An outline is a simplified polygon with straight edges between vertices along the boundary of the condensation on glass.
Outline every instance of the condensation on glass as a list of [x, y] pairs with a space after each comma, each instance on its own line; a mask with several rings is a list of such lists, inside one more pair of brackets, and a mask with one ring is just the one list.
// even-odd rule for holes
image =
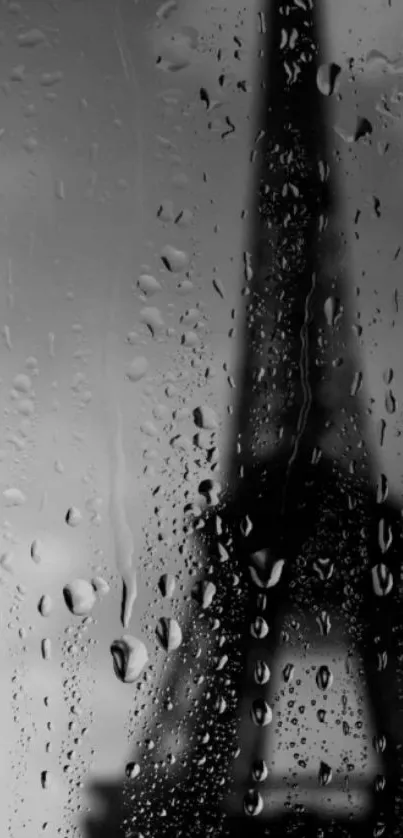
[[0, 11], [0, 175], [1, 505], [1, 835], [20, 838], [25, 834], [90, 838], [237, 835], [400, 836], [402, 825], [401, 571], [401, 130], [403, 11], [389, 0], [206, 3], [202, 0], [3, 0]]

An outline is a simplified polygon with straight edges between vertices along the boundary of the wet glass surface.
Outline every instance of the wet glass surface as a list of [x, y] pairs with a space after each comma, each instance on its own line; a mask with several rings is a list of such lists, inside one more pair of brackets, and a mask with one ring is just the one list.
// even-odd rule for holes
[[188, 836], [401, 836], [403, 826], [402, 649], [401, 279], [403, 10], [391, 0], [341, 0], [214, 4], [193, 0], [4, 0], [0, 7], [0, 235], [1, 443], [0, 660], [1, 836], [77, 836], [89, 838]]

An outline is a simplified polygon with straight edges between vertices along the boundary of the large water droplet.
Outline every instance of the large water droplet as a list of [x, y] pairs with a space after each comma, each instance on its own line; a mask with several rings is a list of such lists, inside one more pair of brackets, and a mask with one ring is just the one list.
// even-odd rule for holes
[[161, 258], [166, 268], [173, 273], [179, 273], [186, 269], [189, 263], [189, 257], [187, 253], [170, 245], [166, 245], [161, 252]]
[[319, 689], [323, 691], [331, 687], [333, 680], [333, 675], [331, 671], [327, 665], [323, 665], [319, 667], [316, 676], [316, 683]]
[[53, 607], [52, 598], [48, 595], [43, 595], [40, 599], [38, 605], [38, 610], [40, 614], [44, 617], [48, 617], [52, 611]]
[[331, 767], [327, 764], [321, 760], [318, 775], [318, 781], [319, 785], [323, 786], [327, 785], [331, 782], [332, 778], [332, 771]]
[[196, 583], [196, 585], [192, 592], [193, 596], [201, 606], [203, 609], [207, 609], [211, 604], [213, 600], [216, 593], [216, 587], [214, 583], [210, 581], [203, 581]]
[[75, 507], [70, 507], [67, 512], [65, 518], [66, 523], [71, 527], [78, 527], [82, 520], [82, 516], [79, 509]]
[[156, 629], [156, 636], [161, 646], [165, 651], [170, 652], [176, 650], [182, 644], [182, 631], [177, 621], [173, 618], [162, 617], [158, 622]]
[[266, 726], [271, 723], [272, 719], [272, 712], [271, 708], [267, 702], [262, 698], [258, 698], [253, 701], [250, 713], [253, 721], [257, 726]]
[[244, 799], [244, 808], [245, 814], [251, 816], [255, 816], [259, 815], [262, 811], [264, 806], [263, 799], [259, 792], [255, 789], [251, 789], [245, 794]]
[[269, 627], [265, 619], [261, 616], [257, 616], [252, 623], [250, 628], [250, 632], [253, 637], [257, 639], [262, 639], [268, 635], [269, 631]]
[[154, 276], [146, 274], [141, 274], [138, 280], [138, 286], [142, 292], [150, 296], [163, 289], [160, 283]]
[[256, 682], [260, 685], [262, 685], [268, 682], [270, 678], [270, 670], [268, 665], [262, 660], [257, 660], [255, 664], [254, 674], [254, 678]]
[[3, 497], [8, 507], [20, 506], [26, 503], [26, 496], [22, 491], [17, 488], [10, 488], [3, 491]]
[[388, 567], [384, 563], [379, 563], [371, 569], [373, 587], [374, 593], [378, 596], [387, 596], [391, 591], [394, 583], [393, 576]]
[[143, 642], [130, 635], [124, 635], [123, 637], [114, 641], [111, 645], [110, 649], [113, 659], [114, 671], [118, 678], [125, 683], [133, 683], [138, 677], [148, 661], [148, 652]]
[[253, 763], [252, 770], [252, 777], [255, 782], [264, 782], [268, 775], [268, 769], [266, 763], [263, 759], [258, 759]]
[[97, 600], [93, 586], [87, 580], [81, 579], [75, 579], [75, 580], [63, 588], [63, 595], [67, 606], [71, 612], [76, 616], [83, 616], [88, 614], [92, 609]]
[[160, 590], [162, 595], [167, 598], [171, 598], [174, 593], [176, 585], [176, 580], [174, 575], [168, 574], [163, 574], [159, 580], [158, 586]]
[[195, 408], [193, 412], [194, 421], [196, 426], [206, 430], [213, 431], [217, 430], [219, 426], [217, 415], [213, 409], [207, 405], [203, 405]]
[[144, 356], [138, 356], [133, 359], [129, 367], [126, 375], [128, 380], [135, 383], [142, 379], [146, 374], [149, 366], [148, 361]]
[[141, 310], [140, 314], [140, 318], [141, 322], [147, 325], [153, 337], [155, 337], [161, 334], [165, 328], [164, 320], [161, 312], [158, 308], [154, 307], [146, 307]]
[[125, 769], [126, 776], [130, 779], [135, 779], [140, 773], [140, 766], [138, 763], [134, 762], [128, 762]]
[[323, 95], [328, 96], [332, 95], [337, 90], [337, 82], [341, 72], [341, 68], [338, 64], [331, 62], [326, 64], [322, 64], [319, 68], [317, 74], [317, 85], [319, 90]]

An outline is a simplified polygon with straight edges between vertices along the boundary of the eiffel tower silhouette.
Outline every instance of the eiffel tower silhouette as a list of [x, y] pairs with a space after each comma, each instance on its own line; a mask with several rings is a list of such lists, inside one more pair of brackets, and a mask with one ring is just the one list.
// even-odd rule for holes
[[[317, 70], [322, 60], [318, 1], [296, 0], [292, 3], [267, 2], [263, 102], [256, 116], [259, 138], [255, 188], [251, 200], [248, 250], [245, 259], [243, 358], [238, 387], [239, 399], [234, 413], [227, 488], [218, 505], [208, 509], [190, 537], [203, 563], [204, 577], [213, 581], [217, 589], [212, 619], [203, 616], [193, 603], [185, 606], [183, 653], [173, 658], [160, 692], [165, 695], [146, 734], [155, 746], [151, 753], [145, 742], [135, 750], [143, 771], [134, 786], [101, 785], [94, 790], [104, 805], [104, 818], [88, 820], [86, 838], [189, 836], [286, 835], [311, 837], [402, 835], [403, 703], [398, 681], [398, 664], [403, 642], [403, 623], [399, 595], [399, 575], [402, 534], [400, 511], [382, 488], [377, 490], [376, 460], [365, 444], [366, 418], [361, 396], [350, 389], [359, 368], [359, 357], [351, 336], [352, 291], [342, 265], [339, 221], [342, 210], [336, 186], [337, 173], [327, 131], [325, 99], [317, 87]], [[232, 817], [224, 802], [230, 793], [242, 799], [247, 791], [252, 810], [260, 788], [249, 775], [233, 784], [233, 765], [239, 749], [252, 762], [258, 756], [263, 734], [256, 727], [244, 735], [244, 707], [267, 697], [267, 687], [254, 678], [254, 661], [263, 658], [273, 668], [281, 641], [282, 618], [287, 608], [302, 614], [308, 610], [315, 616], [325, 609], [339, 616], [354, 651], [362, 661], [376, 733], [375, 747], [382, 752], [384, 773], [375, 780], [368, 814], [358, 824], [348, 818], [323, 818], [311, 811], [287, 811], [270, 818], [262, 811], [252, 818], [245, 807]], [[185, 743], [175, 760], [160, 759], [167, 734]], [[184, 702], [183, 690], [196, 684], [205, 692], [199, 701]], [[265, 638], [249, 628], [260, 615], [271, 629]], [[265, 587], [276, 562], [284, 562], [278, 585]], [[384, 597], [377, 588], [391, 579], [395, 584]], [[220, 670], [220, 657], [229, 646], [228, 665]], [[260, 551], [263, 564], [251, 566], [251, 557]], [[197, 670], [194, 653], [195, 636], [201, 651]], [[331, 456], [330, 433], [334, 435], [335, 456]]]

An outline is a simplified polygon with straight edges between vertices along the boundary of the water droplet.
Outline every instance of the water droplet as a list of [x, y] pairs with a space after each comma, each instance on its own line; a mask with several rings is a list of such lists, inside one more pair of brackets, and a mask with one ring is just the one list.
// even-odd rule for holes
[[32, 382], [29, 376], [23, 373], [16, 376], [13, 381], [13, 388], [17, 391], [28, 395], [31, 390], [32, 386]]
[[163, 289], [160, 283], [154, 276], [146, 274], [142, 274], [139, 278], [137, 284], [141, 291], [149, 296], [151, 296]]
[[110, 592], [110, 588], [107, 582], [101, 577], [97, 576], [92, 579], [91, 582], [93, 588], [96, 594], [100, 596], [105, 596]]
[[247, 538], [253, 530], [253, 523], [249, 516], [247, 514], [240, 522], [240, 530], [243, 537]]
[[66, 523], [71, 527], [75, 527], [79, 526], [82, 520], [82, 516], [79, 509], [75, 507], [70, 507], [67, 512], [65, 518]]
[[262, 685], [268, 682], [270, 678], [270, 670], [268, 665], [262, 660], [257, 660], [255, 664], [254, 675], [254, 679], [257, 684]]
[[32, 560], [36, 563], [39, 564], [41, 561], [41, 554], [40, 556], [41, 549], [41, 545], [39, 541], [38, 540], [34, 540], [31, 545], [31, 549], [30, 551]]
[[329, 784], [332, 779], [332, 770], [330, 766], [321, 760], [318, 775], [318, 782], [320, 786], [324, 786]]
[[387, 499], [389, 490], [388, 486], [388, 482], [387, 478], [385, 474], [381, 473], [378, 478], [377, 491], [377, 503], [379, 504], [384, 503]]
[[377, 753], [382, 753], [386, 750], [387, 744], [386, 736], [383, 734], [378, 734], [373, 737], [372, 743], [374, 748]]
[[322, 64], [319, 68], [317, 74], [317, 85], [319, 90], [323, 95], [328, 96], [332, 95], [333, 93], [337, 91], [337, 83], [341, 72], [341, 68], [338, 64], [331, 62], [326, 64]]
[[162, 617], [158, 622], [156, 630], [156, 636], [161, 646], [165, 651], [170, 652], [178, 649], [182, 642], [182, 631], [177, 621], [173, 618]]
[[206, 581], [202, 581], [197, 583], [192, 593], [193, 596], [201, 606], [203, 609], [207, 609], [211, 605], [213, 600], [216, 593], [216, 587], [214, 583], [210, 581]]
[[322, 610], [320, 614], [316, 619], [319, 626], [320, 631], [323, 636], [327, 636], [330, 632], [331, 628], [331, 623], [330, 618], [328, 614], [325, 610]]
[[41, 772], [41, 785], [43, 789], [47, 789], [50, 787], [51, 783], [51, 779], [50, 772], [46, 770], [45, 770]]
[[259, 815], [262, 811], [264, 806], [263, 799], [259, 792], [254, 789], [251, 789], [245, 794], [244, 799], [244, 810], [245, 814], [251, 816], [255, 816]]
[[386, 785], [386, 779], [384, 775], [380, 774], [378, 774], [375, 779], [374, 783], [375, 789], [376, 792], [380, 792], [383, 791]]
[[206, 405], [202, 405], [204, 406], [199, 406], [194, 409], [193, 414], [194, 422], [196, 426], [202, 429], [210, 431], [214, 431], [218, 429], [219, 425], [217, 416], [215, 411], [210, 407]]
[[38, 29], [34, 28], [33, 29], [17, 34], [17, 42], [20, 47], [34, 47], [45, 42], [46, 38], [45, 33]]
[[385, 407], [387, 414], [391, 415], [395, 413], [397, 408], [397, 401], [392, 391], [389, 389], [385, 396]]
[[254, 699], [250, 713], [253, 721], [257, 726], [266, 726], [270, 724], [272, 720], [272, 712], [271, 708], [267, 702], [263, 698], [259, 698], [255, 700]]
[[219, 295], [222, 299], [225, 299], [225, 291], [224, 286], [222, 282], [218, 277], [214, 277], [213, 281], [213, 286]]
[[3, 497], [8, 507], [21, 506], [26, 502], [26, 497], [22, 491], [16, 488], [10, 488], [3, 491]]
[[44, 638], [41, 642], [41, 653], [44, 660], [50, 660], [51, 656], [51, 640], [48, 638]]
[[185, 228], [190, 226], [194, 218], [193, 213], [189, 208], [183, 208], [175, 219], [175, 224], [180, 227]]
[[140, 766], [138, 763], [134, 762], [128, 762], [125, 769], [126, 776], [130, 779], [135, 779], [140, 773]]
[[252, 777], [255, 782], [264, 782], [268, 775], [268, 769], [266, 763], [263, 759], [258, 759], [253, 763], [252, 770]]
[[334, 570], [334, 565], [331, 559], [326, 557], [322, 557], [317, 559], [313, 564], [313, 568], [319, 577], [321, 581], [328, 581], [332, 577]]
[[157, 212], [157, 216], [161, 221], [169, 223], [170, 222], [174, 222], [174, 208], [173, 201], [169, 200], [164, 200], [161, 204]]
[[326, 318], [327, 323], [329, 327], [333, 328], [335, 322], [341, 311], [340, 306], [340, 301], [337, 297], [329, 296], [326, 300], [324, 304], [324, 311]]
[[39, 80], [39, 84], [44, 87], [51, 87], [61, 82], [64, 76], [62, 71], [56, 71], [52, 72], [46, 72], [42, 73]]
[[176, 585], [176, 580], [174, 575], [168, 574], [163, 574], [159, 580], [158, 586], [160, 590], [162, 595], [166, 598], [171, 598], [174, 593]]
[[269, 631], [269, 627], [265, 619], [258, 615], [252, 623], [250, 628], [250, 632], [253, 637], [257, 639], [262, 639], [268, 635]]
[[284, 565], [284, 560], [274, 560], [268, 548], [254, 552], [250, 557], [250, 564], [249, 568], [252, 579], [260, 588], [270, 588], [276, 586], [280, 581]]
[[322, 709], [319, 709], [317, 712], [317, 716], [318, 720], [322, 723], [324, 723], [326, 718], [326, 710]]
[[316, 675], [316, 683], [319, 689], [323, 691], [331, 687], [333, 680], [333, 675], [331, 671], [327, 665], [320, 666]]
[[180, 273], [188, 267], [189, 261], [189, 257], [187, 253], [170, 245], [166, 245], [161, 252], [161, 258], [166, 268], [173, 273]]
[[132, 636], [128, 635], [124, 635], [123, 637], [113, 642], [110, 649], [113, 659], [114, 671], [118, 678], [125, 683], [133, 683], [138, 677], [148, 661], [148, 652], [143, 642]]
[[184, 346], [188, 347], [193, 348], [197, 346], [199, 342], [199, 337], [195, 331], [189, 330], [182, 337], [181, 342]]
[[392, 574], [387, 566], [383, 563], [379, 563], [371, 569], [374, 594], [378, 596], [385, 596], [389, 594], [393, 587], [394, 582]]
[[88, 614], [92, 609], [96, 602], [96, 596], [93, 586], [87, 581], [83, 579], [75, 579], [74, 581], [63, 588], [63, 595], [67, 606], [71, 612], [76, 616], [83, 616]]
[[286, 665], [283, 670], [283, 678], [286, 683], [288, 683], [293, 679], [295, 668], [293, 664], [290, 663], [286, 664]]
[[48, 595], [43, 595], [40, 599], [38, 605], [38, 610], [40, 614], [44, 617], [48, 617], [53, 609], [53, 605], [51, 597]]
[[140, 312], [140, 318], [141, 322], [145, 324], [149, 329], [153, 337], [160, 335], [164, 329], [165, 325], [163, 317], [160, 310], [156, 307], [145, 307]]
[[371, 123], [367, 118], [363, 117], [357, 117], [356, 127], [353, 139], [356, 143], [360, 139], [369, 136], [373, 133], [373, 127]]
[[217, 481], [208, 479], [202, 481], [199, 485], [198, 490], [201, 495], [204, 496], [209, 506], [215, 506], [219, 504], [219, 496], [221, 492], [222, 488], [221, 484]]
[[127, 373], [127, 378], [132, 382], [137, 382], [143, 378], [146, 374], [148, 369], [148, 363], [147, 359], [143, 356], [139, 356], [134, 358], [131, 363]]

